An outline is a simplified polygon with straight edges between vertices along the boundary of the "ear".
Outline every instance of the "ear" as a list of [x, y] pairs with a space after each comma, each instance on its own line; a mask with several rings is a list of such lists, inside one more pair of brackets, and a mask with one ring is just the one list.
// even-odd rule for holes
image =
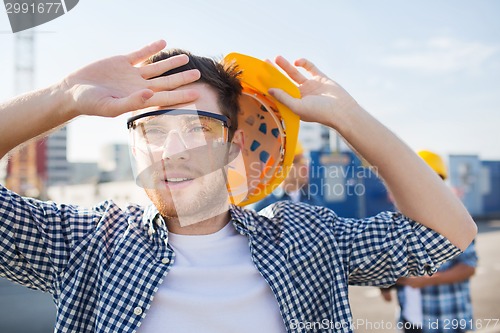
[[243, 151], [244, 147], [244, 133], [242, 129], [239, 129], [235, 131], [233, 136], [229, 153], [230, 160], [234, 159], [240, 151]]
[[232, 141], [232, 143], [240, 147], [240, 149], [243, 149], [244, 145], [244, 131], [241, 129], [237, 129], [234, 133]]

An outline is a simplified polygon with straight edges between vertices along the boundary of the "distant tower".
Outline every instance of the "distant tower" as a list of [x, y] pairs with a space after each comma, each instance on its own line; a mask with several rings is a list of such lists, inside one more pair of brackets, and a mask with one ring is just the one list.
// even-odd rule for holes
[[[66, 156], [66, 128], [53, 133], [47, 138], [32, 141], [25, 145], [20, 149], [11, 154], [8, 161], [6, 183], [8, 188], [22, 195], [37, 197], [44, 199], [46, 198], [46, 186], [54, 183], [67, 181], [69, 174], [69, 168]], [[15, 94], [17, 95], [30, 91], [34, 89], [35, 58], [34, 44], [35, 40], [35, 33], [33, 29], [29, 29], [15, 34], [15, 70], [14, 74], [15, 78]]]

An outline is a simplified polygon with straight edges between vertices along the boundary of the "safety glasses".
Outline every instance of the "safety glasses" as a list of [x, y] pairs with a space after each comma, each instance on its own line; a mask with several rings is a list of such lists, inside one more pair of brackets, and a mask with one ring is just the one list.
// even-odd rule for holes
[[228, 141], [228, 130], [231, 125], [230, 119], [226, 116], [205, 111], [186, 109], [167, 109], [163, 110], [156, 110], [131, 117], [127, 121], [127, 127], [132, 137], [132, 141], [134, 148], [144, 151], [145, 150], [153, 152], [165, 149], [171, 140], [177, 140], [181, 142], [185, 149], [190, 149], [206, 145], [212, 145], [218, 143], [224, 143]]

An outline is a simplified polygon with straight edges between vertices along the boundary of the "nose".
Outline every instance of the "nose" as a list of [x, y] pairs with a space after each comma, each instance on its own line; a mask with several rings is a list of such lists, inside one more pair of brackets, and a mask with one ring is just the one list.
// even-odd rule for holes
[[184, 160], [189, 159], [189, 154], [187, 146], [183, 138], [180, 133], [176, 130], [171, 130], [167, 135], [164, 145], [162, 155], [162, 159], [179, 160]]

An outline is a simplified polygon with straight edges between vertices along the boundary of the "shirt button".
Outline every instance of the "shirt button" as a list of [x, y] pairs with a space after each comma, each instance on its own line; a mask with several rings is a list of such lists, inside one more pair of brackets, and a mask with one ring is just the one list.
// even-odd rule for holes
[[141, 315], [142, 313], [143, 312], [141, 307], [135, 307], [134, 310], [134, 314], [137, 315]]
[[164, 258], [160, 261], [164, 264], [168, 264], [170, 261], [170, 259], [166, 257]]
[[248, 229], [250, 232], [253, 232], [257, 229], [253, 226], [249, 226]]

